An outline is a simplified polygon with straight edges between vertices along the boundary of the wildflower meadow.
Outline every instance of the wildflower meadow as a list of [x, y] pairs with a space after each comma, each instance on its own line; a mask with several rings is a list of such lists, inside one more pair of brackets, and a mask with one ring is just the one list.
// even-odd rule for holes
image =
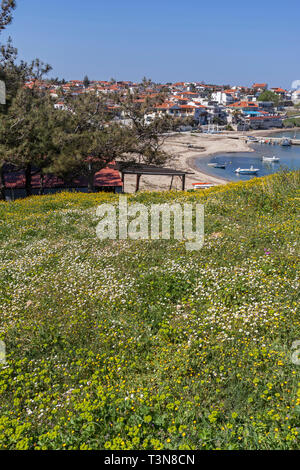
[[0, 449], [76, 450], [81, 449], [138, 450], [299, 449], [300, 405], [300, 366], [292, 357], [292, 344], [300, 339], [299, 296], [299, 192], [300, 172], [283, 172], [275, 175], [194, 192], [143, 192], [128, 197], [129, 203], [199, 202], [205, 206], [205, 241], [201, 250], [187, 251], [183, 240], [99, 240], [96, 235], [97, 218], [96, 210], [100, 203], [116, 204], [119, 196], [108, 193], [86, 194], [65, 193], [0, 203], [0, 338], [6, 355], [0, 364]]

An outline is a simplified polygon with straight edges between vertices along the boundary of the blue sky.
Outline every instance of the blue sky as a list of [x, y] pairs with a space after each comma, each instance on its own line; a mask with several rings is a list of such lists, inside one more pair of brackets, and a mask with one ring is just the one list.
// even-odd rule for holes
[[36, 57], [52, 65], [53, 70], [49, 75], [67, 79], [82, 79], [86, 73], [90, 79], [107, 80], [111, 78], [138, 81], [145, 76], [158, 82], [179, 81], [203, 81], [207, 83], [250, 85], [254, 82], [266, 82], [271, 86], [290, 87], [292, 80], [300, 78], [300, 27], [300, 2], [292, 0], [281, 2], [266, 0], [237, 1], [233, 0], [216, 1], [188, 0], [113, 0], [17, 0], [18, 5], [14, 15], [14, 21], [2, 35], [2, 41], [10, 34], [21, 59], [30, 60]]

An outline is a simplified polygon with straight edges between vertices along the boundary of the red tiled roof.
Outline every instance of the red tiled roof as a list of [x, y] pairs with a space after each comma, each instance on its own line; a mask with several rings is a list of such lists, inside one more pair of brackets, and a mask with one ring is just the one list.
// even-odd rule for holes
[[163, 103], [159, 105], [156, 106], [157, 109], [167, 109], [173, 107], [174, 107], [174, 103], [164, 102], [166, 103]]
[[272, 91], [276, 93], [286, 93], [286, 90], [285, 90], [281, 88], [271, 88]]
[[[108, 166], [95, 174], [94, 183], [95, 187], [118, 187], [123, 186], [120, 176], [119, 171], [112, 167]], [[87, 187], [87, 178], [84, 176], [73, 178], [72, 182], [71, 184], [65, 183], [63, 179], [53, 175], [45, 175], [44, 180], [44, 188], [50, 188]], [[6, 172], [4, 176], [5, 186], [8, 189], [25, 189], [25, 175], [24, 171], [19, 171], [17, 172]], [[40, 186], [40, 173], [32, 172], [32, 188], [37, 190]]]
[[198, 93], [193, 92], [189, 92], [188, 91], [184, 92], [180, 92], [179, 95], [189, 95], [189, 96], [191, 95], [198, 96]]
[[242, 108], [249, 107], [258, 108], [258, 104], [250, 101], [251, 102], [245, 101], [241, 101], [234, 103], [228, 106], [231, 107], [238, 108]]
[[179, 108], [182, 109], [195, 109], [198, 107], [191, 105], [179, 105]]
[[190, 101], [190, 98], [188, 98], [177, 96], [172, 96], [172, 99], [179, 101]]

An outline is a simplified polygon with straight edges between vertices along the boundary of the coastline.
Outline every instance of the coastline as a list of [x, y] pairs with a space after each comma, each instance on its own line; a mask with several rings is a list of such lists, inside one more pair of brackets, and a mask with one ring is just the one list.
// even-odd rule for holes
[[[171, 157], [165, 166], [194, 173], [186, 176], [186, 189], [193, 189], [193, 183], [201, 182], [205, 182], [217, 185], [229, 184], [230, 180], [223, 178], [216, 177], [208, 172], [204, 172], [198, 168], [195, 161], [204, 157], [217, 155], [218, 153], [249, 152], [255, 151], [242, 139], [243, 135], [239, 132], [232, 132], [232, 134], [210, 134], [185, 132], [180, 134], [173, 134], [170, 136], [165, 136], [165, 140], [163, 144], [163, 148]], [[155, 177], [146, 176], [141, 177], [141, 191], [164, 191], [170, 189], [171, 178], [167, 176], [156, 176]], [[127, 175], [125, 181], [124, 188], [125, 192], [134, 192], [136, 183], [135, 175]], [[171, 189], [181, 190], [182, 184], [181, 180], [176, 176]], [[191, 145], [195, 146], [193, 148], [189, 147]]]
[[[199, 159], [199, 156], [195, 156], [187, 159], [187, 163], [191, 169], [203, 177], [204, 176], [206, 176], [206, 180], [207, 182], [211, 182], [210, 180], [213, 176], [211, 173], [207, 172], [202, 169], [200, 171], [195, 161]], [[233, 181], [227, 178], [223, 178], [219, 180], [222, 181], [224, 181], [224, 183], [219, 183], [222, 184], [226, 184]], [[209, 156], [213, 156], [212, 157], [219, 154], [219, 152], [214, 154], [209, 154]], [[225, 154], [230, 152], [224, 152], [224, 155], [227, 155]], [[203, 157], [205, 157], [205, 155], [200, 155]]]
[[[193, 183], [200, 182], [205, 182], [217, 185], [223, 185], [233, 181], [226, 178], [220, 178], [198, 168], [196, 164], [196, 160], [206, 157], [220, 154], [247, 152], [251, 153], [255, 151], [246, 141], [246, 135], [259, 136], [265, 136], [286, 131], [300, 131], [299, 127], [291, 129], [253, 130], [246, 133], [243, 132], [233, 131], [222, 134], [215, 134], [193, 133], [189, 132], [172, 134], [171, 136], [164, 136], [163, 148], [171, 157], [165, 166], [194, 173], [186, 176], [186, 189], [193, 189]], [[171, 178], [167, 176], [142, 176], [140, 190], [143, 191], [163, 191], [170, 190], [171, 182]], [[136, 183], [136, 178], [132, 175], [127, 175], [125, 181], [124, 188], [125, 192], [131, 193], [135, 191]], [[172, 189], [181, 190], [182, 184], [181, 180], [176, 176], [173, 182]], [[189, 147], [193, 144], [193, 148]]]
[[263, 135], [269, 136], [273, 134], [285, 132], [300, 132], [300, 127], [286, 128], [282, 127], [284, 128], [278, 128], [271, 130], [272, 129], [266, 130], [253, 130], [249, 131], [248, 135], [253, 135], [265, 136]]

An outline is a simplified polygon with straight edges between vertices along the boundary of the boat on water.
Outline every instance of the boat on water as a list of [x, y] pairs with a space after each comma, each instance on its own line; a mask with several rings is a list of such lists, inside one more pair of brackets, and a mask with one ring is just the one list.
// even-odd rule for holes
[[259, 139], [257, 137], [251, 136], [247, 136], [247, 143], [254, 143], [259, 142]]
[[285, 138], [281, 140], [280, 145], [283, 146], [290, 146], [291, 144], [291, 139]]
[[271, 141], [267, 139], [263, 139], [259, 141], [259, 143], [264, 144], [271, 144]]
[[212, 162], [214, 163], [208, 163], [208, 166], [215, 168], [226, 169], [226, 163]]
[[242, 174], [250, 175], [253, 174], [257, 174], [259, 171], [259, 169], [254, 168], [252, 164], [251, 167], [249, 169], [245, 169], [239, 168], [235, 170], [235, 173]]
[[266, 162], [277, 163], [280, 161], [280, 158], [275, 156], [272, 157], [264, 156], [262, 157], [262, 161]]
[[192, 183], [194, 190], [199, 189], [206, 189], [210, 188], [214, 186], [214, 184], [206, 182], [207, 183], [196, 182], [198, 183]]

